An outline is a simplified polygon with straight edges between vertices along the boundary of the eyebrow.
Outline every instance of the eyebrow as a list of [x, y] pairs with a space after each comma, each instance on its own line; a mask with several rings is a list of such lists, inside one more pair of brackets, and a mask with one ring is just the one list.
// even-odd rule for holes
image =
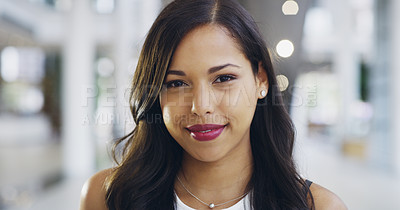
[[[225, 68], [229, 66], [236, 67], [236, 68], [240, 68], [241, 67], [233, 64], [228, 63], [228, 64], [221, 65], [212, 67], [209, 69], [208, 70], [208, 74], [212, 74]], [[180, 70], [168, 70], [167, 72], [167, 76], [168, 74], [172, 74], [180, 76], [186, 76], [185, 72], [184, 72]]]

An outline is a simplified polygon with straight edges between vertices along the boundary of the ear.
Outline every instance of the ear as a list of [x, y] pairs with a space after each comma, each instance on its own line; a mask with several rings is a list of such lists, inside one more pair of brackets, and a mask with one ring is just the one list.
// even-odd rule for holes
[[[256, 77], [256, 81], [257, 89], [258, 93], [259, 93], [263, 90], [265, 90], [267, 94], [268, 93], [269, 85], [268, 81], [268, 77], [266, 71], [263, 66], [261, 60], [258, 65], [258, 72]], [[263, 98], [266, 96], [261, 96], [261, 94], [258, 94], [259, 96], [259, 98]]]

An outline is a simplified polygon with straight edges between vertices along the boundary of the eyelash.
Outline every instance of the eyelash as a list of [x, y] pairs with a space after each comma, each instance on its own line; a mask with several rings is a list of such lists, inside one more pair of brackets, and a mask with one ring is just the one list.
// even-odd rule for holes
[[[232, 75], [221, 75], [217, 77], [215, 81], [218, 80], [222, 80], [220, 79], [225, 77], [225, 80], [227, 77], [227, 80], [219, 82], [218, 83], [228, 82], [233, 80], [237, 78], [236, 77]], [[173, 88], [182, 87], [180, 86], [173, 86], [171, 85], [176, 85], [176, 83], [183, 83], [180, 85], [186, 84], [181, 80], [174, 80], [169, 82], [168, 82], [165, 84], [167, 88]]]

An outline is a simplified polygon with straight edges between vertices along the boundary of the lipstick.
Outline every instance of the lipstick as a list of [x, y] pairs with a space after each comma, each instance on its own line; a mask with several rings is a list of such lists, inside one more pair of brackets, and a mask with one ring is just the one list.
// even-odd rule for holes
[[195, 125], [188, 127], [187, 128], [193, 138], [199, 141], [209, 141], [214, 139], [218, 137], [223, 131], [226, 125], [210, 124], [199, 124]]

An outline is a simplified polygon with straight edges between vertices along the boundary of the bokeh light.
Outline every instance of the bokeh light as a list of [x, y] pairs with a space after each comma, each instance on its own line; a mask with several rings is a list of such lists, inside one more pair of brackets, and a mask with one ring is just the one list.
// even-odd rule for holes
[[1, 77], [7, 82], [12, 82], [16, 80], [17, 80], [19, 73], [19, 55], [18, 50], [14, 47], [8, 47], [4, 48], [1, 54]]
[[282, 6], [282, 11], [284, 15], [297, 15], [298, 11], [299, 11], [299, 7], [296, 1], [290, 0], [286, 1]]
[[288, 40], [284, 39], [286, 40], [282, 40], [277, 44], [276, 48], [276, 52], [277, 50], [278, 55], [284, 58], [288, 58], [289, 57], [293, 54], [294, 50], [294, 46], [292, 42], [289, 40]]
[[289, 82], [288, 78], [284, 75], [280, 74], [281, 75], [277, 75], [276, 77], [280, 91], [284, 91], [288, 88], [289, 84]]

